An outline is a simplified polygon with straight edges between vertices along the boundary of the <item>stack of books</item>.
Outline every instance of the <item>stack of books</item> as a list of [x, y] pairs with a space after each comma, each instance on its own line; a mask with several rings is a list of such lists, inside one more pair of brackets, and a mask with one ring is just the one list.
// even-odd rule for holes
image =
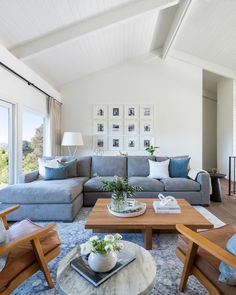
[[160, 204], [160, 201], [155, 201], [153, 202], [153, 206], [155, 213], [167, 214], [165, 213], [172, 214], [177, 214], [181, 213], [181, 208], [177, 203], [175, 204], [170, 204], [164, 205], [164, 206]]

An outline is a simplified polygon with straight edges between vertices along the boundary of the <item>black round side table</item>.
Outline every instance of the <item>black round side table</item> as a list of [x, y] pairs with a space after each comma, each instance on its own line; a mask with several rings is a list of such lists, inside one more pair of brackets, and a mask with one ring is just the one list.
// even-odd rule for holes
[[226, 177], [226, 175], [221, 173], [215, 173], [209, 172], [211, 179], [212, 188], [211, 201], [218, 202], [222, 202], [222, 195], [220, 183], [220, 179], [221, 179]]

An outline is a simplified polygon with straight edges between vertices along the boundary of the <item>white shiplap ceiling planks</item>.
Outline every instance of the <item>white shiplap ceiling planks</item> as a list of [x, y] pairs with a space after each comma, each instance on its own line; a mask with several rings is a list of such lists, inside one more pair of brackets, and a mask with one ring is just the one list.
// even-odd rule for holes
[[39, 37], [59, 29], [61, 28], [97, 15], [126, 4], [134, 2], [136, 0], [0, 0], [0, 43], [6, 47], [11, 48], [28, 41]]
[[86, 75], [125, 61], [129, 59], [146, 53], [150, 51], [153, 36], [158, 16], [158, 11], [153, 10], [140, 16], [119, 24], [115, 24], [105, 29], [94, 32], [83, 36], [76, 40], [54, 48], [39, 55], [34, 57], [29, 61], [27, 62], [32, 68], [46, 76], [47, 76], [50, 81], [54, 81], [56, 87]]
[[186, 21], [178, 37], [175, 47], [176, 49], [217, 64], [236, 70], [236, 0], [202, 0], [200, 1], [194, 1]]
[[190, 59], [198, 59], [230, 69], [236, 72], [236, 0], [0, 0], [0, 42], [14, 54], [57, 87], [99, 70], [121, 63], [154, 50], [164, 57], [175, 51], [179, 52], [184, 60], [184, 55], [189, 57], [185, 61], [191, 63]]

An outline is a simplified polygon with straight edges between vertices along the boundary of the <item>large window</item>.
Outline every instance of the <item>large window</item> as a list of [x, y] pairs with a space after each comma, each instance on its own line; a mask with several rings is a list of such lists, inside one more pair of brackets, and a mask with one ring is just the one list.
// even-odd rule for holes
[[13, 183], [14, 178], [13, 155], [13, 118], [12, 111], [13, 113], [13, 108], [12, 104], [0, 100], [0, 188], [10, 183]]
[[43, 156], [44, 142], [44, 118], [43, 116], [28, 110], [23, 111], [22, 146], [22, 166], [23, 172], [27, 172], [32, 171], [37, 169], [38, 165], [38, 158]]

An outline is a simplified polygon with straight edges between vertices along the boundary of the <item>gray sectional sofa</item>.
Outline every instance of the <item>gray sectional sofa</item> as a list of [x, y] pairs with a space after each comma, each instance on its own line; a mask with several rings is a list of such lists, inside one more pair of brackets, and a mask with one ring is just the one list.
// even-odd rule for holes
[[[143, 197], [156, 198], [159, 192], [165, 195], [172, 195], [178, 198], [184, 198], [190, 203], [196, 205], [208, 205], [210, 201], [209, 174], [201, 172], [196, 176], [196, 180], [185, 178], [168, 178], [160, 180], [149, 178], [149, 166], [148, 159], [159, 161], [168, 159], [164, 157], [146, 156], [130, 156], [126, 157], [114, 156], [94, 156], [92, 157], [81, 157], [77, 158], [77, 177], [60, 180], [47, 180], [39, 179], [39, 172], [36, 171], [20, 176], [20, 183], [15, 185], [11, 185], [0, 191], [0, 208], [10, 207], [13, 204], [20, 204], [21, 208], [15, 212], [9, 215], [9, 220], [16, 221], [25, 218], [29, 218], [32, 220], [51, 220], [72, 221], [79, 211], [82, 206], [93, 206], [98, 198], [103, 198], [110, 197], [111, 193], [102, 191], [101, 179], [112, 179], [115, 175], [123, 177], [128, 177], [130, 184], [142, 186], [143, 190], [137, 193], [137, 198]], [[63, 160], [70, 160], [72, 157], [59, 157]], [[44, 159], [53, 159], [53, 157], [47, 157]]]

